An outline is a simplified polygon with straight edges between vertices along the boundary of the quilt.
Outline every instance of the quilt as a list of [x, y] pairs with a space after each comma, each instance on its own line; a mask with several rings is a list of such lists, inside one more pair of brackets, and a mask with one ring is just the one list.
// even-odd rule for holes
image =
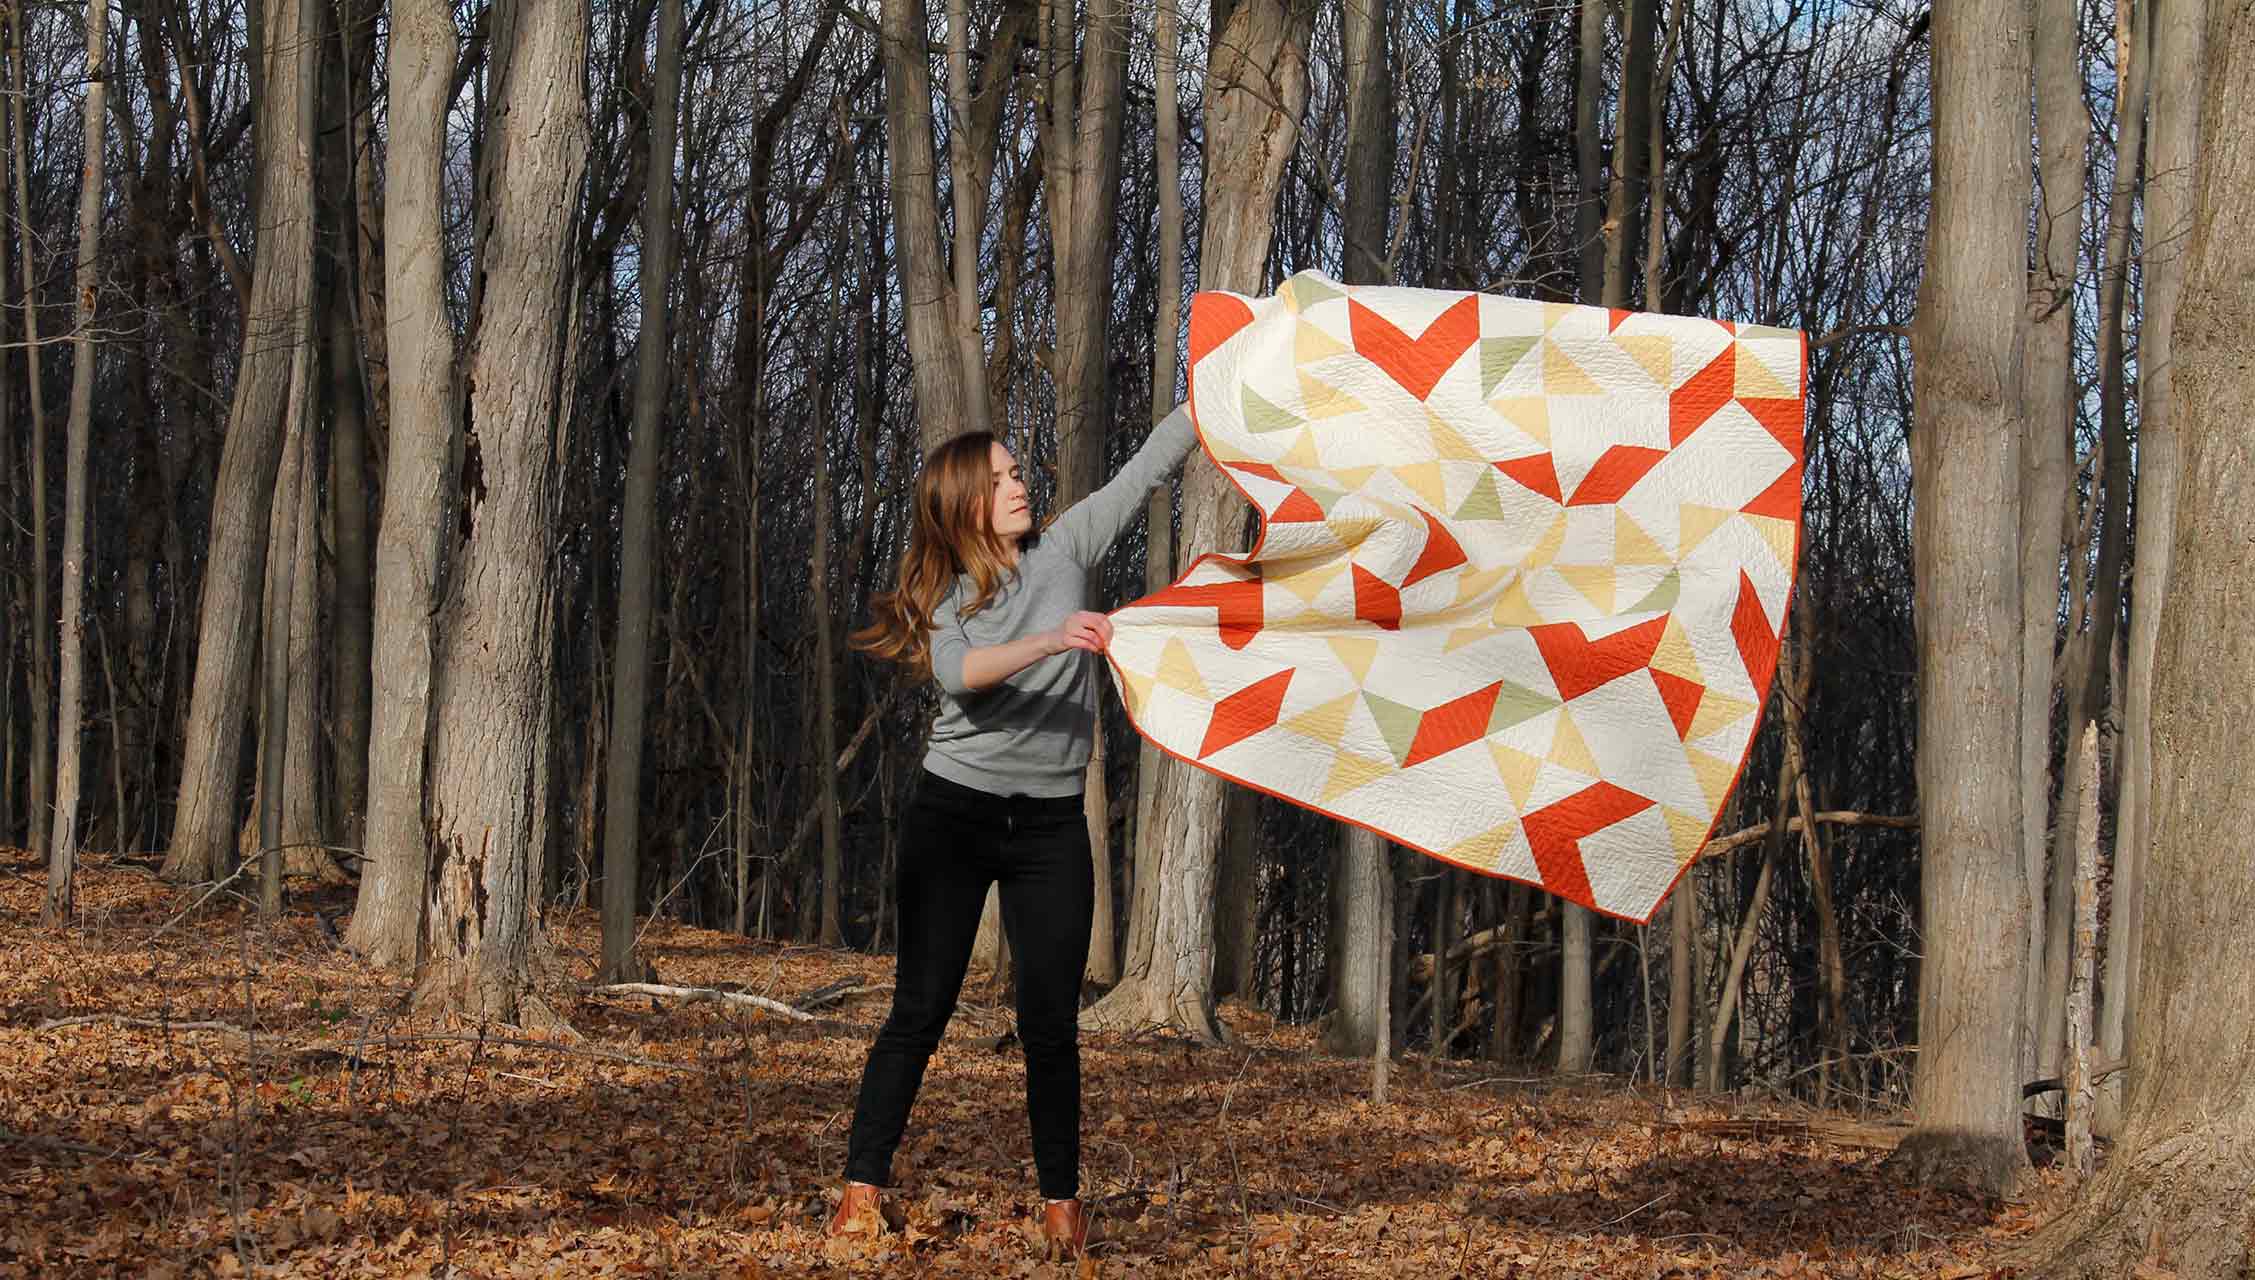
[[1710, 835], [1752, 743], [1776, 666], [1794, 575], [1801, 512], [1806, 345], [1798, 331], [1466, 293], [1343, 284], [1305, 272], [1265, 299], [1211, 291], [1194, 297], [1189, 338], [1190, 407], [1206, 452], [1258, 511], [1262, 528], [1250, 552], [1201, 554], [1172, 585], [1115, 611], [1109, 663], [1135, 728], [1178, 759], [1474, 871], [1520, 880], [1612, 916], [1645, 922]]

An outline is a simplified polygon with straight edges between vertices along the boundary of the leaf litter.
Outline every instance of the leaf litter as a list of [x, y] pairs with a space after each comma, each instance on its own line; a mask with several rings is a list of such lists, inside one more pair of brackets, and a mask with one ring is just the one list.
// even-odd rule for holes
[[[1479, 1063], [1412, 1060], [1397, 1070], [1387, 1106], [1369, 1102], [1368, 1063], [1319, 1055], [1313, 1030], [1226, 1005], [1235, 1044], [1210, 1049], [1167, 1034], [1084, 1035], [1084, 1194], [1105, 1243], [1079, 1265], [1040, 1261], [1030, 1143], [1006, 1000], [975, 974], [929, 1073], [895, 1171], [888, 1229], [825, 1239], [862, 1058], [887, 1005], [891, 959], [653, 923], [643, 949], [666, 983], [747, 991], [785, 1001], [830, 987], [855, 991], [804, 1023], [737, 1005], [578, 993], [562, 1000], [576, 1043], [407, 1012], [405, 980], [360, 963], [331, 940], [351, 890], [304, 893], [271, 925], [234, 894], [218, 896], [183, 927], [154, 937], [192, 898], [133, 863], [93, 857], [81, 866], [79, 925], [59, 932], [38, 925], [41, 867], [0, 850], [0, 933], [11, 961], [0, 974], [0, 1276], [917, 1276], [1764, 1277], [1981, 1277], [2013, 1275], [2002, 1259], [2063, 1200], [2055, 1172], [2027, 1200], [2006, 1204], [1904, 1187], [1880, 1168], [1885, 1142], [1831, 1140], [1813, 1113], [1599, 1080], [1549, 1081]], [[569, 972], [588, 977], [601, 947], [595, 911], [555, 912], [549, 932]]]

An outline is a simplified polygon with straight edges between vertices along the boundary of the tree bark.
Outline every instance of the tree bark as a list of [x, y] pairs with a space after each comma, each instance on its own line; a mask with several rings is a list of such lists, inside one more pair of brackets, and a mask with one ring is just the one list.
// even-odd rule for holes
[[[83, 741], [81, 722], [85, 661], [84, 608], [88, 469], [95, 357], [93, 326], [97, 315], [106, 90], [107, 0], [87, 0], [86, 13], [84, 128], [85, 148], [79, 202], [73, 375], [66, 428], [65, 485], [59, 660], [58, 754], [48, 883], [41, 917], [48, 924], [60, 924], [71, 918]], [[33, 640], [44, 650], [46, 617], [40, 616]], [[37, 566], [44, 579], [44, 556]]]
[[235, 392], [214, 497], [190, 710], [172, 839], [161, 874], [176, 882], [202, 881], [221, 875], [237, 837], [240, 752], [250, 696], [267, 553], [269, 515], [282, 450], [295, 348], [307, 337], [313, 279], [313, 190], [310, 94], [311, 61], [300, 37], [302, 0], [274, 0], [265, 8], [257, 54], [264, 91], [255, 98], [258, 124], [258, 237]]
[[[2035, 259], [2028, 281], [2027, 427], [2021, 470], [2020, 568], [2022, 600], [2019, 777], [2023, 864], [2030, 921], [2043, 919], [2052, 776], [2050, 748], [2062, 553], [2070, 522], [2077, 381], [2073, 364], [2078, 267], [2086, 193], [2089, 123], [2076, 22], [2034, 22], [2033, 54], [2042, 204], [2035, 225]], [[2031, 1080], [2053, 1073], [2044, 1055], [2042, 983], [2026, 983], [2022, 1017], [2029, 1033], [2024, 1046], [2023, 1077]], [[2044, 974], [2047, 931], [2031, 927], [2025, 935], [2028, 973]]]
[[583, 72], [586, 55], [587, 0], [524, 0], [493, 11], [493, 48], [506, 54], [492, 74], [496, 117], [486, 139], [492, 158], [484, 173], [485, 308], [469, 358], [471, 424], [464, 444], [462, 509], [436, 689], [431, 761], [429, 866], [424, 937], [429, 961], [418, 988], [419, 1002], [501, 1022], [539, 1024], [556, 1017], [533, 988], [536, 936], [530, 911], [543, 836], [550, 617], [551, 467], [566, 323], [573, 208], [587, 149]]
[[[1393, 85], [1386, 41], [1389, 6], [1386, 0], [1364, 0], [1341, 11], [1346, 103], [1343, 211], [1343, 281], [1350, 284], [1380, 284], [1388, 280], [1387, 227], [1394, 163]], [[1337, 935], [1331, 946], [1329, 1013], [1322, 1036], [1326, 1051], [1346, 1056], [1372, 1056], [1383, 1041], [1379, 1011], [1386, 996], [1384, 959], [1390, 952], [1390, 915], [1385, 847], [1381, 839], [1351, 824], [1341, 824], [1329, 887], [1333, 899], [1330, 913]]]
[[289, 769], [294, 738], [304, 735], [304, 722], [293, 723], [293, 619], [300, 541], [307, 536], [301, 518], [306, 479], [310, 350], [302, 340], [293, 350], [283, 452], [278, 469], [269, 521], [267, 553], [270, 569], [264, 584], [261, 626], [259, 780], [256, 798], [261, 916], [269, 922], [278, 918], [283, 908], [284, 848], [289, 836], [286, 812], [301, 780]]
[[[1293, 148], [1308, 90], [1308, 45], [1315, 9], [1304, 0], [1238, 0], [1214, 37], [1207, 96], [1206, 218], [1199, 279], [1203, 288], [1259, 291], [1273, 230], [1274, 199]], [[1212, 889], [1223, 810], [1223, 783], [1218, 777], [1169, 758], [1160, 767], [1153, 795], [1151, 833], [1165, 852], [1151, 956], [1103, 1000], [1084, 1013], [1084, 1023], [1094, 1026], [1164, 1025], [1212, 1043], [1224, 1035], [1213, 1011]], [[1219, 547], [1243, 529], [1243, 500], [1218, 468], [1193, 461], [1183, 483], [1183, 542], [1194, 547]]]
[[659, 0], [655, 78], [646, 101], [648, 173], [643, 199], [640, 256], [641, 319], [638, 337], [633, 426], [621, 513], [622, 542], [610, 722], [614, 727], [606, 769], [601, 982], [645, 981], [646, 969], [633, 955], [640, 855], [641, 778], [650, 667], [651, 594], [657, 574], [652, 555], [656, 479], [668, 391], [671, 316], [668, 298], [673, 256], [674, 159], [682, 58], [682, 0]]
[[2255, 635], [2244, 599], [2255, 556], [2240, 530], [2248, 485], [2255, 482], [2255, 444], [2243, 412], [2255, 390], [2244, 339], [2255, 317], [2255, 248], [2243, 233], [2255, 209], [2255, 12], [2243, 4], [2209, 6], [2203, 74], [2202, 148], [2189, 265], [2173, 337], [2182, 470], [2173, 546], [2170, 607], [2161, 619], [2153, 687], [2153, 733], [2171, 752], [2170, 769], [2156, 777], [2138, 995], [2138, 1033], [2130, 1043], [2127, 1113], [2115, 1152], [2072, 1209], [2032, 1240], [2028, 1262], [2046, 1277], [2122, 1277], [2147, 1260], [2187, 1280], [2244, 1276], [2255, 1261], [2255, 1003], [2244, 976], [2255, 964], [2255, 935], [2243, 926], [2255, 908], [2255, 861], [2229, 836], [2255, 822], [2255, 794], [2242, 784], [2246, 724], [2255, 711]]
[[329, 499], [334, 545], [334, 570], [330, 694], [333, 728], [330, 739], [336, 795], [332, 816], [336, 843], [356, 849], [363, 847], [367, 786], [372, 631], [367, 456], [370, 403], [360, 337], [363, 312], [358, 253], [362, 237], [357, 139], [365, 111], [356, 96], [367, 82], [359, 45], [370, 37], [371, 16], [354, 12], [352, 0], [324, 7], [322, 97], [320, 252], [315, 271], [321, 298], [320, 340], [329, 428]]
[[[2124, 1060], [2134, 1030], [2145, 866], [2152, 839], [2153, 760], [2151, 702], [2162, 603], [2171, 577], [2171, 552], [2180, 468], [2175, 386], [2174, 331], [2194, 214], [2193, 185], [2199, 137], [2204, 5], [2194, 0], [2168, 0], [2152, 14], [2153, 64], [2171, 69], [2153, 82], [2141, 269], [2143, 292], [2139, 329], [2138, 538], [2126, 666], [2116, 836], [2098, 1032], [2101, 1057]], [[2123, 1098], [2121, 1078], [2101, 1085], [2096, 1129], [2109, 1137], [2117, 1132]]]
[[31, 564], [30, 583], [31, 617], [36, 620], [29, 648], [30, 753], [27, 795], [31, 852], [43, 858], [51, 855], [52, 815], [48, 807], [54, 794], [53, 693], [52, 651], [44, 635], [49, 620], [46, 483], [46, 414], [41, 373], [39, 269], [34, 260], [35, 237], [30, 215], [29, 139], [26, 124], [26, 101], [30, 97], [21, 4], [8, 6], [9, 39], [14, 91], [8, 95], [12, 129], [11, 146], [15, 178], [16, 231], [21, 245], [20, 261], [26, 373], [31, 433], [27, 443]]
[[392, 369], [383, 515], [378, 530], [373, 597], [369, 780], [363, 874], [346, 944], [377, 965], [402, 970], [417, 961], [425, 880], [425, 794], [430, 736], [441, 549], [455, 476], [456, 426], [455, 338], [445, 306], [442, 210], [446, 123], [459, 41], [450, 6], [442, 0], [393, 0], [389, 40], [389, 144], [385, 165], [385, 335]]
[[2029, 202], [2027, 130], [2030, 113], [2028, 12], [2021, 0], [1968, 0], [1933, 12], [1933, 209], [1913, 340], [1917, 421], [1912, 440], [1919, 726], [1916, 771], [1921, 817], [1924, 944], [1913, 1102], [1916, 1124], [1893, 1159], [1914, 1180], [2002, 1195], [2015, 1192], [2029, 1172], [2019, 1110], [2019, 1025], [2029, 926], [2017, 787], [2020, 620], [2017, 518], [2027, 336], [2023, 278]]
[[[1580, 8], [1577, 74], [1575, 84], [1575, 120], [1577, 183], [1574, 230], [1577, 248], [1579, 298], [1585, 304], [1600, 304], [1607, 298], [1607, 242], [1603, 234], [1604, 193], [1601, 182], [1605, 8], [1594, 0], [1583, 0]], [[1588, 1069], [1594, 1053], [1594, 1015], [1591, 973], [1593, 958], [1593, 922], [1586, 908], [1562, 902], [1562, 948], [1557, 1026], [1559, 1071], [1570, 1075]]]

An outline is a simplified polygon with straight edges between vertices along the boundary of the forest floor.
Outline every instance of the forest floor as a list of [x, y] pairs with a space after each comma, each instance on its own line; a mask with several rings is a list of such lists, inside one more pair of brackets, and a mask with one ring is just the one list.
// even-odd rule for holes
[[[870, 987], [804, 1022], [741, 1007], [579, 994], [561, 1005], [580, 1042], [507, 1043], [513, 1032], [408, 1015], [403, 981], [357, 962], [331, 940], [349, 891], [303, 892], [273, 926], [226, 893], [181, 919], [194, 898], [133, 864], [95, 858], [81, 873], [79, 926], [59, 933], [37, 923], [43, 870], [16, 850], [0, 857], [0, 1276], [1072, 1275], [1032, 1257], [1026, 1227], [1036, 1203], [1016, 1049], [993, 1044], [1010, 1019], [989, 990], [973, 990], [932, 1067], [896, 1173], [906, 1229], [869, 1240], [823, 1238], [863, 1052], [886, 1007], [890, 959], [656, 924], [643, 942], [663, 981], [793, 998], [848, 979]], [[1993, 1203], [1903, 1188], [1881, 1168], [1891, 1130], [1789, 1107], [1722, 1102], [1602, 1079], [1565, 1082], [1417, 1058], [1395, 1069], [1389, 1104], [1370, 1105], [1368, 1064], [1319, 1055], [1313, 1031], [1230, 1005], [1223, 1014], [1241, 1042], [1216, 1050], [1161, 1036], [1085, 1036], [1085, 1194], [1110, 1241], [1077, 1274], [1492, 1277], [1988, 1277], [2064, 1197], [2056, 1171], [2025, 1202]], [[553, 936], [574, 975], [590, 974], [600, 934], [591, 910], [558, 921]]]

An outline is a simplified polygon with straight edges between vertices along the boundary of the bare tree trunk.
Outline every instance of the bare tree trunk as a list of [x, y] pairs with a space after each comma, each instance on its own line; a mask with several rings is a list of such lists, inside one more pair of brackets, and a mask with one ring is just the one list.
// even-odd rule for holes
[[472, 430], [464, 447], [464, 500], [436, 691], [436, 719], [431, 751], [430, 856], [424, 939], [430, 961], [417, 990], [421, 1002], [507, 1023], [539, 1024], [555, 1017], [533, 989], [536, 936], [530, 910], [541, 850], [550, 618], [551, 467], [566, 323], [573, 207], [587, 148], [583, 72], [586, 55], [587, 0], [530, 0], [493, 12], [493, 48], [507, 53], [492, 73], [496, 118], [486, 140], [493, 160], [484, 171], [485, 308], [469, 358]]
[[352, 0], [324, 7], [323, 129], [320, 153], [323, 238], [316, 280], [325, 278], [319, 324], [330, 432], [329, 496], [335, 558], [330, 685], [334, 728], [330, 739], [336, 790], [334, 818], [336, 843], [356, 849], [363, 847], [367, 789], [372, 626], [367, 465], [369, 402], [360, 338], [362, 315], [358, 249], [363, 235], [358, 191], [363, 177], [357, 143], [365, 111], [354, 96], [366, 85], [359, 45], [372, 37], [372, 16], [356, 12]]
[[1222, 846], [1218, 855], [1214, 899], [1215, 964], [1212, 982], [1216, 999], [1234, 996], [1249, 1002], [1254, 993], [1254, 967], [1259, 928], [1259, 861], [1256, 794], [1241, 787], [1226, 792]]
[[[2022, 600], [2019, 777], [2023, 861], [2030, 921], [2043, 919], [2051, 775], [2050, 746], [2061, 558], [2071, 516], [2073, 434], [2077, 385], [2073, 362], [2078, 264], [2086, 192], [2089, 128], [2076, 22], [2035, 22], [2033, 49], [2043, 205], [2035, 224], [2035, 263], [2029, 279], [2028, 414], [2021, 477], [2020, 565]], [[2044, 1054], [2042, 982], [2026, 983], [2023, 1019], [2028, 1030], [2021, 1073], [2030, 1080], [2049, 1073]], [[2047, 931], [2031, 927], [2026, 936], [2028, 974], [2044, 974]]]
[[638, 338], [633, 427], [621, 513], [622, 543], [611, 718], [614, 729], [607, 758], [601, 982], [648, 981], [647, 970], [633, 955], [638, 888], [641, 777], [650, 666], [651, 594], [657, 574], [652, 554], [656, 478], [668, 391], [671, 316], [668, 298], [674, 246], [673, 215], [675, 141], [682, 61], [682, 0], [659, 0], [655, 75], [646, 105], [649, 174], [643, 199], [640, 262], [641, 314]]
[[441, 545], [455, 476], [455, 337], [445, 309], [442, 211], [446, 116], [459, 41], [450, 6], [442, 0], [395, 0], [391, 8], [384, 207], [386, 340], [390, 361], [389, 440], [373, 589], [370, 745], [363, 873], [347, 944], [375, 964], [399, 970], [417, 961], [425, 880], [425, 798], [433, 693]]
[[44, 635], [49, 620], [46, 479], [46, 415], [41, 374], [38, 277], [29, 196], [28, 138], [25, 104], [29, 94], [21, 4], [7, 6], [14, 91], [8, 95], [11, 116], [17, 234], [22, 248], [20, 263], [23, 303], [24, 345], [31, 430], [28, 446], [30, 540], [32, 549], [30, 581], [31, 617], [29, 688], [30, 713], [28, 800], [31, 850], [37, 857], [51, 856], [52, 816], [48, 808], [54, 795], [54, 752], [51, 732], [54, 698], [51, 648]]
[[[107, 0], [87, 0], [86, 17], [84, 128], [85, 146], [79, 204], [73, 375], [66, 430], [65, 520], [62, 553], [58, 754], [52, 840], [49, 845], [49, 879], [41, 917], [49, 924], [61, 924], [71, 918], [83, 740], [81, 721], [85, 658], [84, 607], [88, 468], [95, 355], [93, 342], [100, 264], [100, 219], [104, 170], [104, 116], [106, 93]], [[32, 639], [44, 651], [46, 618], [42, 613]], [[37, 564], [38, 577], [45, 579], [44, 555]], [[27, 315], [37, 304], [27, 299]]]
[[268, 555], [270, 569], [264, 582], [261, 631], [261, 721], [257, 807], [261, 915], [269, 921], [279, 918], [283, 905], [284, 845], [288, 839], [286, 813], [293, 792], [302, 781], [289, 768], [292, 739], [305, 733], [303, 721], [293, 725], [292, 619], [300, 540], [309, 536], [300, 519], [306, 482], [310, 350], [303, 340], [293, 347], [283, 453], [279, 464], [269, 518]]
[[2028, 921], [2016, 766], [2019, 748], [2019, 468], [2025, 418], [2024, 264], [2028, 209], [2029, 32], [2025, 6], [2008, 0], [1969, 0], [1935, 10], [1933, 24], [1933, 210], [1913, 341], [1918, 428], [1912, 439], [1920, 728], [1916, 771], [1921, 814], [1924, 939], [1914, 1100], [1916, 1127], [1893, 1158], [1915, 1180], [2010, 1195], [2029, 1172], [2018, 1105], [2019, 1028]]
[[1677, 1088], [1690, 1084], [1695, 1048], [1692, 1036], [1694, 1013], [1700, 992], [1694, 980], [1693, 965], [1699, 934], [1696, 869], [1687, 869], [1675, 888], [1670, 911], [1670, 954], [1664, 1083]]
[[307, 333], [312, 289], [314, 222], [310, 99], [312, 64], [299, 11], [312, 0], [275, 0], [263, 9], [263, 36], [257, 52], [264, 92], [257, 98], [259, 186], [254, 274], [245, 312], [241, 362], [214, 497], [190, 712], [170, 850], [161, 872], [176, 883], [211, 879], [221, 873], [237, 836], [240, 750], [247, 713], [267, 555], [268, 522], [287, 418], [292, 362]]
[[289, 703], [282, 823], [285, 874], [309, 877], [328, 883], [342, 883], [345, 878], [326, 846], [330, 844], [321, 781], [319, 698], [322, 665], [316, 653], [321, 586], [319, 572], [319, 475], [315, 468], [319, 354], [317, 337], [309, 333], [305, 391], [300, 402], [304, 435], [296, 502], [288, 628]]
[[[2098, 1035], [2102, 1059], [2123, 1060], [2133, 1036], [2146, 864], [2153, 837], [2154, 770], [2151, 703], [2162, 602], [2168, 587], [2179, 481], [2179, 451], [2173, 338], [2194, 214], [2194, 175], [2198, 147], [2203, 56], [2203, 4], [2169, 0], [2151, 16], [2153, 64], [2170, 70], [2153, 82], [2141, 264], [2143, 294], [2139, 328], [2138, 527], [2136, 575], [2126, 669], [2116, 837]], [[2123, 1096], [2120, 1076], [2101, 1086], [2096, 1128], [2109, 1137], [2118, 1131]]]
[[2209, 5], [2205, 43], [2203, 134], [2189, 265], [2173, 337], [2182, 471], [2171, 563], [2171, 599], [2160, 628], [2153, 686], [2153, 735], [2171, 748], [2170, 766], [2155, 790], [2136, 1036], [2130, 1040], [2128, 1103], [2122, 1135], [2104, 1169], [2072, 1208], [2032, 1241], [2028, 1260], [2037, 1274], [2074, 1280], [2130, 1275], [2144, 1262], [2189, 1280], [2245, 1276], [2255, 1264], [2255, 1054], [2248, 1050], [2255, 998], [2245, 976], [2255, 965], [2255, 934], [2243, 926], [2255, 909], [2255, 869], [2241, 841], [2217, 836], [2255, 823], [2255, 794], [2244, 785], [2245, 727], [2255, 712], [2255, 631], [2243, 599], [2255, 555], [2241, 531], [2247, 486], [2255, 463], [2244, 407], [2255, 397], [2255, 372], [2246, 359], [2245, 336], [2255, 321], [2255, 245], [2243, 232], [2255, 215], [2255, 17], [2245, 5]]
[[[1205, 228], [1199, 280], [1204, 289], [1259, 290], [1273, 230], [1274, 201], [1285, 164], [1294, 148], [1308, 87], [1307, 47], [1315, 12], [1304, 0], [1239, 0], [1214, 38], [1207, 97]], [[1152, 803], [1151, 835], [1167, 853], [1159, 875], [1160, 903], [1149, 961], [1126, 974], [1120, 986], [1083, 1016], [1093, 1026], [1166, 1025], [1211, 1042], [1223, 1036], [1213, 1011], [1212, 889], [1225, 786], [1218, 777], [1169, 759], [1160, 767]], [[1243, 528], [1243, 500], [1218, 468], [1194, 463], [1183, 484], [1184, 542], [1197, 547], [1218, 547]]]
[[[833, 416], [831, 395], [826, 392], [817, 398], [818, 412], [811, 443], [814, 459], [814, 512], [810, 575], [815, 648], [812, 677], [816, 685], [816, 723], [818, 798], [821, 831], [819, 943], [831, 947], [841, 946], [840, 885], [843, 876], [838, 769], [831, 767], [838, 755], [833, 595], [830, 582], [832, 523], [831, 473], [828, 464], [828, 428]], [[833, 311], [829, 348], [835, 350], [838, 338], [837, 315]]]
[[[2099, 550], [2092, 583], [2089, 632], [2076, 648], [2081, 663], [2066, 673], [2069, 726], [2078, 725], [2104, 714], [2127, 557], [2128, 497], [2131, 483], [2124, 330], [2133, 212], [2141, 177], [2152, 4], [2138, 4], [2131, 13], [2115, 130], [2119, 140], [2113, 189], [2109, 194], [2104, 274], [2100, 287], [2098, 324], [2101, 437], [2100, 484]], [[2065, 1024], [2072, 930], [2076, 828], [2081, 808], [2081, 775], [2069, 766], [2063, 774], [2051, 879], [2039, 1041], [2036, 1054], [2040, 1075], [2058, 1075]]]
[[[1386, 42], [1389, 6], [1386, 0], [1361, 0], [1341, 12], [1347, 120], [1344, 149], [1343, 280], [1351, 284], [1381, 284], [1388, 280], [1387, 221], [1394, 162], [1393, 84]], [[1346, 1056], [1381, 1054], [1388, 1041], [1383, 1011], [1388, 1002], [1386, 959], [1391, 950], [1390, 876], [1384, 842], [1360, 827], [1342, 823], [1330, 885], [1334, 939], [1329, 996], [1331, 1011], [1322, 1035], [1326, 1051]]]
[[[1579, 22], [1579, 58], [1575, 89], [1577, 188], [1574, 229], [1578, 254], [1580, 299], [1595, 305], [1606, 299], [1607, 242], [1601, 234], [1604, 199], [1600, 175], [1605, 29], [1605, 7], [1594, 0], [1582, 0]], [[1593, 923], [1588, 910], [1572, 903], [1562, 903], [1562, 946], [1558, 1017], [1558, 1070], [1570, 1075], [1588, 1069], [1594, 1053], [1594, 1014], [1592, 993]]]

